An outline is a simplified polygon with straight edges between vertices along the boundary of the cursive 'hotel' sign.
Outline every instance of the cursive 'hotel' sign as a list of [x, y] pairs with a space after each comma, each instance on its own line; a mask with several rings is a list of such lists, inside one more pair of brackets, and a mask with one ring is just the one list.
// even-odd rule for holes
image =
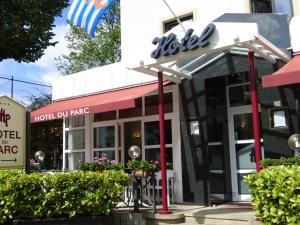
[[203, 48], [209, 45], [209, 39], [214, 32], [215, 30], [215, 25], [211, 23], [207, 26], [205, 28], [201, 34], [200, 36], [194, 35], [193, 34], [194, 30], [192, 29], [188, 29], [183, 38], [179, 41], [176, 34], [172, 33], [171, 32], [168, 36], [164, 36], [160, 38], [159, 37], [155, 37], [152, 42], [152, 44], [157, 45], [157, 48], [151, 53], [151, 57], [155, 59], [157, 59], [163, 56], [175, 55], [176, 54], [180, 51], [181, 52], [185, 52], [189, 50], [194, 50], [199, 48]]

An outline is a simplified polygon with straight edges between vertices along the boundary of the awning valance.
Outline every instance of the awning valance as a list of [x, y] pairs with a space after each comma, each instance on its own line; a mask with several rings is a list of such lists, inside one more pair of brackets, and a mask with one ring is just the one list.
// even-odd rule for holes
[[[34, 111], [30, 115], [31, 123], [40, 122], [70, 117], [83, 115], [91, 113], [105, 112], [109, 111], [122, 109], [131, 108], [135, 107], [135, 99], [140, 97], [148, 93], [157, 89], [159, 84], [153, 83], [145, 85], [132, 87], [93, 95], [75, 98], [58, 101]], [[163, 84], [169, 83], [168, 81]]]
[[296, 55], [285, 65], [277, 71], [271, 75], [263, 76], [262, 79], [262, 83], [264, 88], [270, 87], [274, 87], [279, 86], [291, 84], [300, 83], [300, 55]]

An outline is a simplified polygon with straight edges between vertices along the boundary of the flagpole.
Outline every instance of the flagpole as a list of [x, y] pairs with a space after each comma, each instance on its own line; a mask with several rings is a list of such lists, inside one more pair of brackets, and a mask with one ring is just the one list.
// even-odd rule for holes
[[179, 23], [182, 28], [184, 32], [185, 33], [186, 33], [186, 29], [185, 28], [180, 20], [174, 12], [166, 1], [167, 0], [163, 0], [163, 1], [167, 7], [176, 19], [178, 23], [178, 25]]

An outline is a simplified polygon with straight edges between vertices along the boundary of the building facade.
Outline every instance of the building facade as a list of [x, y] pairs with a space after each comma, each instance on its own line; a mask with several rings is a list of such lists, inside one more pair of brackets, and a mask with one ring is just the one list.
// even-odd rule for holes
[[[218, 43], [225, 42], [232, 36], [236, 45], [245, 36], [251, 36], [251, 28], [274, 46], [273, 52], [291, 57], [291, 49], [289, 23], [291, 18], [300, 14], [300, 0], [276, 0], [205, 0], [167, 1], [171, 9], [182, 22], [183, 28], [162, 0], [121, 0], [121, 30], [122, 62], [62, 77], [56, 80], [53, 86], [53, 105], [32, 113], [32, 123], [51, 119], [64, 118], [63, 169], [73, 170], [77, 168], [80, 161], [88, 162], [105, 155], [109, 158], [124, 162], [130, 160], [127, 151], [132, 144], [141, 147], [142, 151], [141, 159], [152, 160], [159, 160], [159, 125], [157, 88], [156, 84], [157, 78], [149, 69], [153, 65], [158, 72], [160, 68], [150, 55], [155, 48], [151, 41], [156, 37], [187, 30], [189, 26], [204, 27], [209, 23], [218, 24]], [[212, 201], [249, 201], [249, 194], [242, 177], [255, 171], [255, 158], [248, 62], [247, 55], [236, 46], [229, 51], [213, 52], [200, 57], [183, 52], [177, 57], [173, 66], [181, 70], [168, 75], [164, 84], [166, 155], [167, 162], [173, 163], [176, 202], [196, 202], [200, 204], [208, 204]], [[258, 90], [258, 97], [261, 125], [262, 158], [277, 158], [282, 156], [293, 157], [293, 152], [288, 148], [287, 140], [290, 135], [300, 132], [299, 105], [299, 84], [264, 89], [261, 84], [262, 77], [271, 74], [285, 64], [284, 60], [263, 53], [255, 58]], [[221, 31], [222, 24], [229, 29]], [[91, 101], [92, 95], [99, 98]], [[178, 76], [186, 76], [180, 80]]]

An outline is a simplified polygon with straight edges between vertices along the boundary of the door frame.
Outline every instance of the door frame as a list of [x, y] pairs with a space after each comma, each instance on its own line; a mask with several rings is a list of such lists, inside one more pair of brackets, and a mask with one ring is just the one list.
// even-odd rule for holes
[[[251, 113], [252, 115], [252, 105], [246, 105], [230, 107], [229, 94], [229, 88], [239, 86], [250, 85], [250, 83], [248, 82], [242, 82], [244, 83], [235, 84], [226, 86], [226, 95], [227, 107], [228, 129], [229, 146], [230, 162], [231, 175], [232, 195], [232, 200], [235, 201], [250, 201], [251, 195], [249, 194], [240, 194], [239, 195], [237, 174], [242, 173], [251, 173], [256, 172], [256, 168], [250, 169], [237, 169], [236, 151], [235, 146], [237, 144], [250, 144], [255, 142], [254, 139], [249, 139], [237, 141], [235, 140], [234, 129], [234, 121], [233, 119], [234, 115]], [[263, 147], [262, 148], [262, 159], [264, 158], [264, 154]], [[263, 139], [261, 137], [261, 143], [263, 143]], [[261, 111], [260, 108], [260, 104], [259, 107], [259, 112]]]

